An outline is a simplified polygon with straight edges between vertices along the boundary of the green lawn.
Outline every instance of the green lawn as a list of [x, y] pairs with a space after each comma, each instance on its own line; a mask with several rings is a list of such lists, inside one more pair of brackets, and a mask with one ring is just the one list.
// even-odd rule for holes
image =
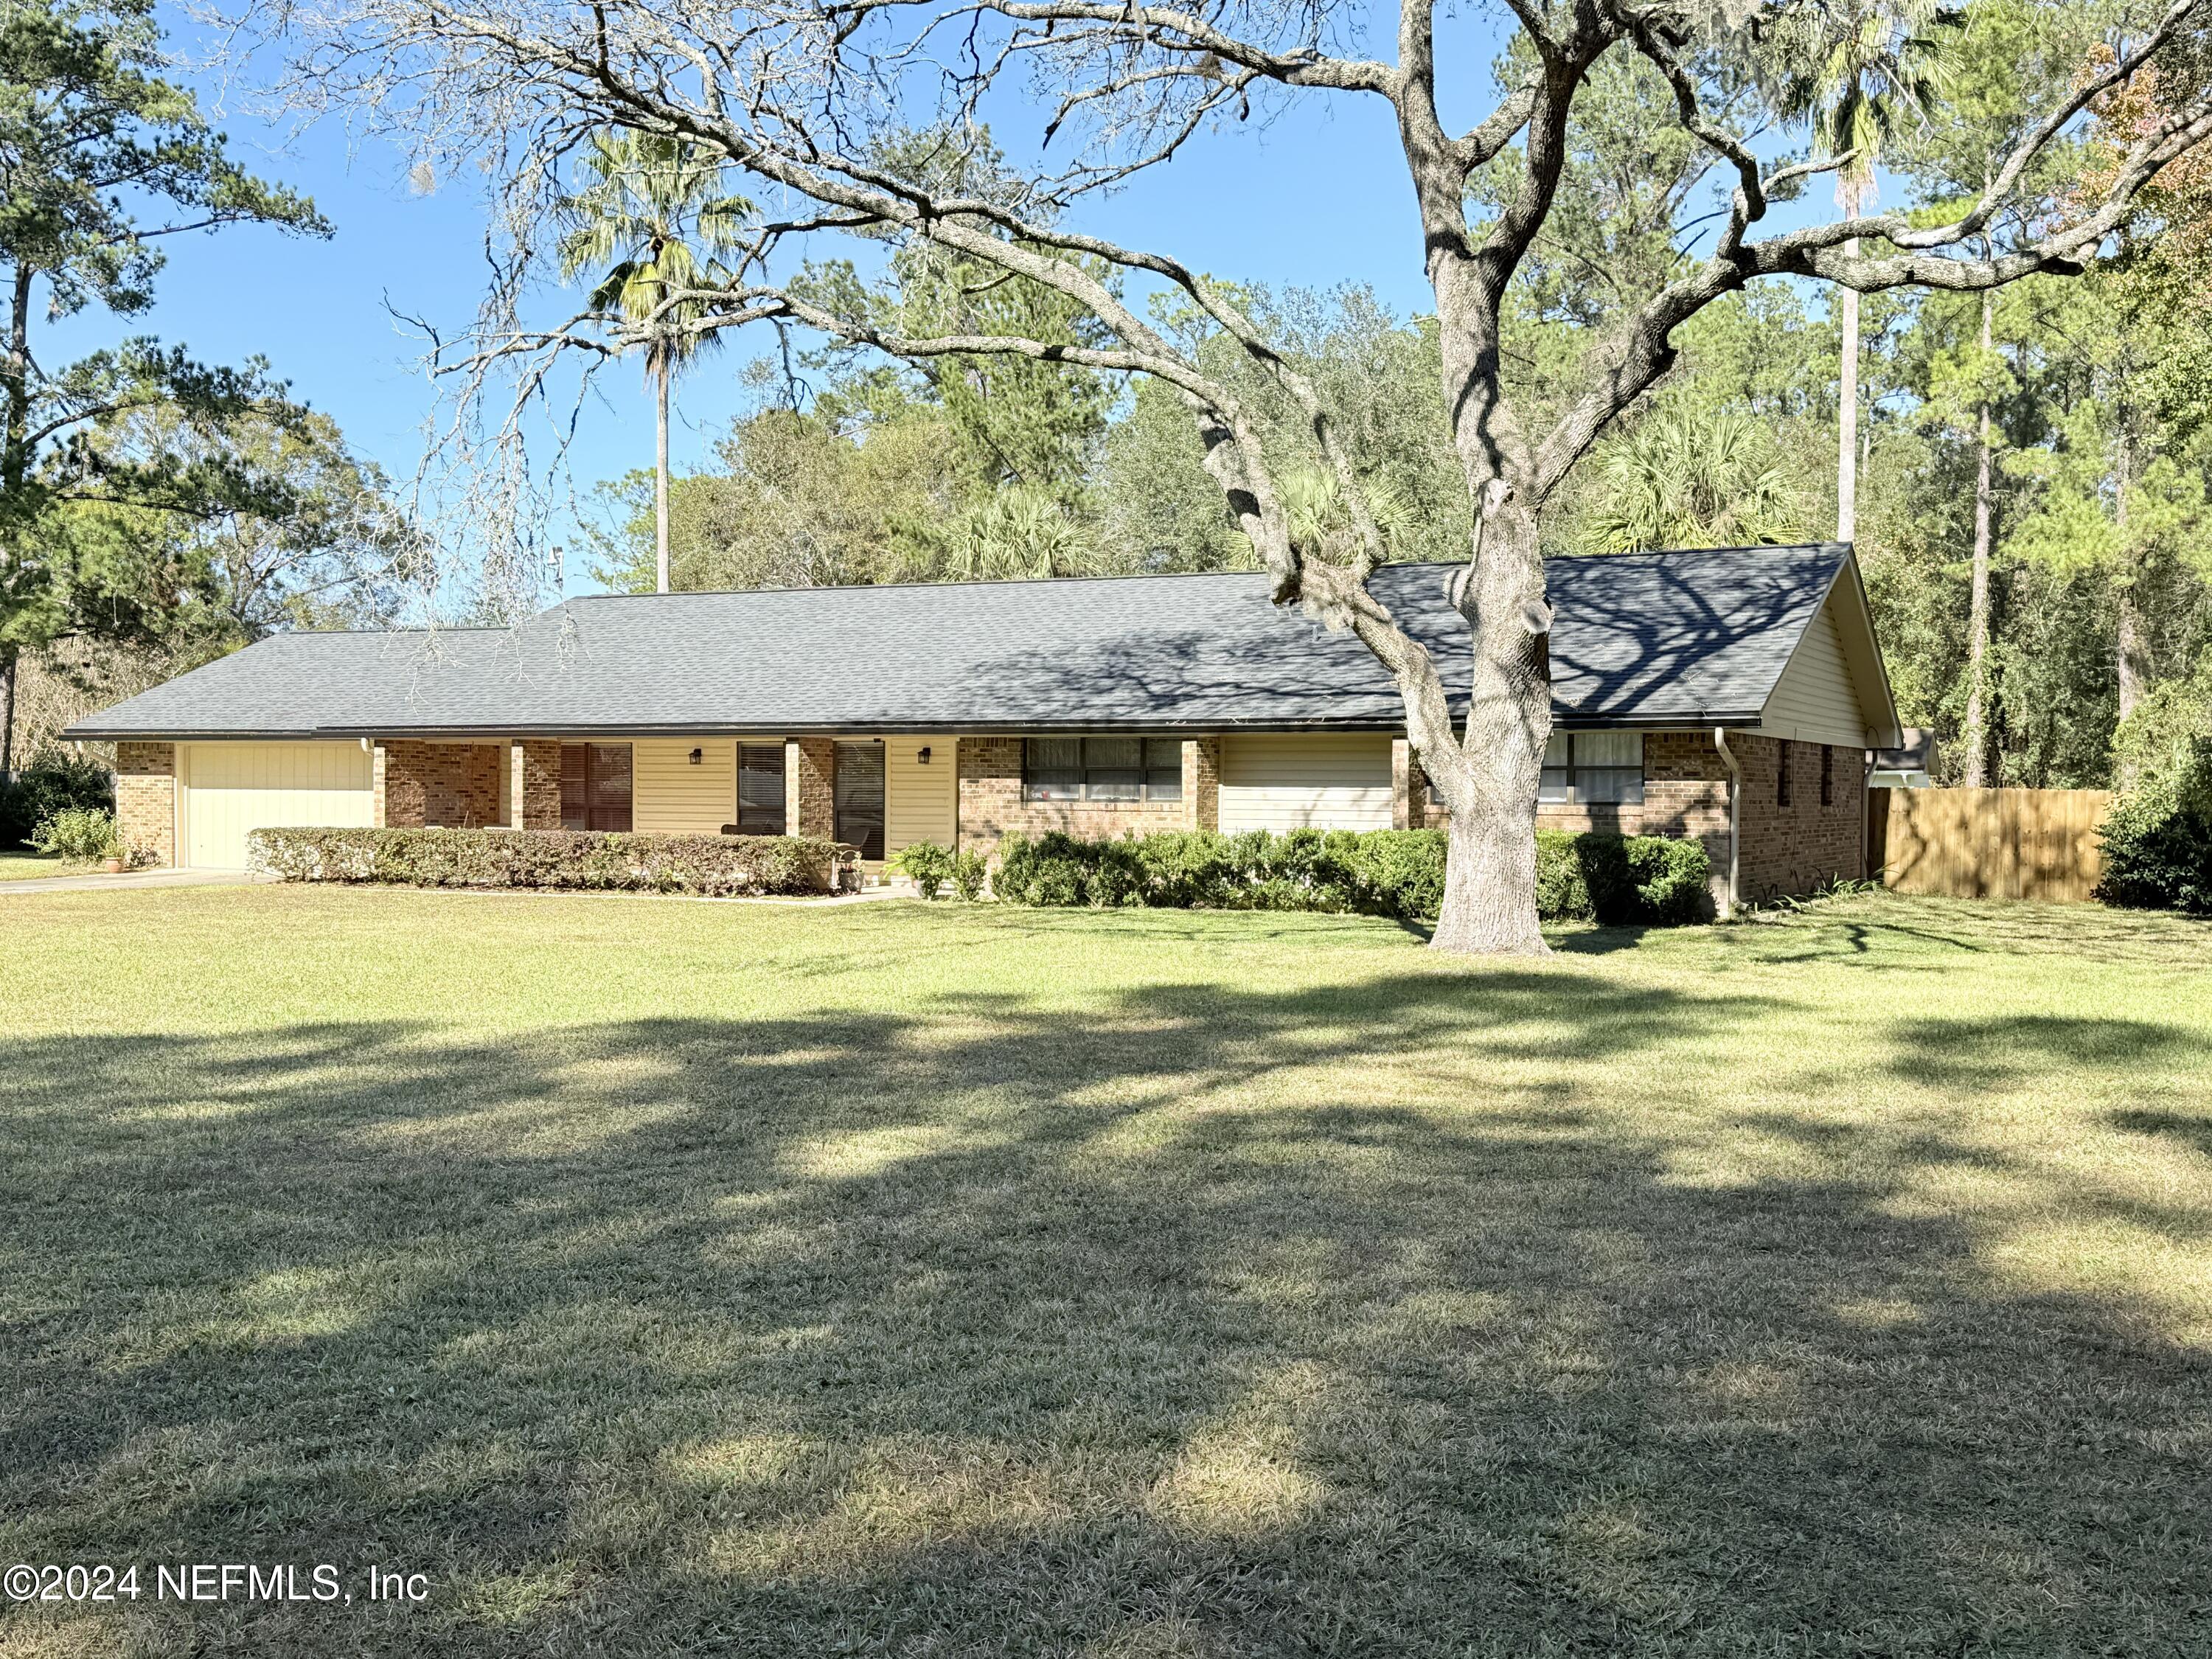
[[93, 866], [73, 863], [53, 855], [37, 853], [25, 848], [0, 848], [0, 882], [26, 878], [61, 876], [87, 872]]
[[[129, 1611], [0, 1611], [0, 1652], [900, 1655], [2196, 1654], [2212, 1651], [2212, 927], [2094, 909], [1852, 899], [1771, 925], [1647, 934], [1579, 933], [1551, 963], [1468, 966], [1431, 958], [1403, 929], [1348, 918], [1039, 913], [896, 903], [834, 909], [254, 887], [20, 896], [0, 915], [0, 1562], [140, 1563], [148, 1595]], [[351, 1606], [154, 1606], [154, 1563], [337, 1564]], [[368, 1603], [370, 1563], [428, 1574], [423, 1604]]]

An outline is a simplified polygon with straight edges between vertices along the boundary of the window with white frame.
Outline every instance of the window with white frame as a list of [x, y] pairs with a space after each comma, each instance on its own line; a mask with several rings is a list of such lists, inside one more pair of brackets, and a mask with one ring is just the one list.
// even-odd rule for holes
[[1546, 804], [1608, 805], [1639, 805], [1644, 799], [1644, 740], [1642, 733], [1631, 732], [1553, 732], [1545, 753], [1539, 800]]
[[1182, 793], [1182, 739], [1170, 738], [1085, 737], [1028, 738], [1024, 744], [1023, 794], [1024, 800], [1080, 800], [1127, 802], [1181, 800]]

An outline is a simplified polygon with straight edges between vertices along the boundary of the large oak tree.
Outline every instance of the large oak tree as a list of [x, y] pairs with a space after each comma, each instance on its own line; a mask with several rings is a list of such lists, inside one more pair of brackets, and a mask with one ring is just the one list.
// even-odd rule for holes
[[[611, 358], [648, 322], [587, 312], [556, 326], [528, 326], [522, 299], [544, 250], [566, 159], [595, 129], [613, 124], [692, 146], [747, 174], [765, 209], [732, 257], [733, 283], [667, 301], [702, 331], [766, 322], [804, 327], [912, 360], [1000, 354], [1153, 377], [1182, 400], [1225, 504], [1272, 577], [1272, 597], [1357, 634], [1395, 680], [1412, 742], [1451, 812], [1449, 878], [1434, 944], [1444, 951], [1542, 952], [1534, 896], [1534, 807], [1551, 717], [1547, 605], [1537, 515], [1583, 455], [1676, 362], [1675, 331], [1704, 308], [1762, 278], [1803, 278], [1863, 293], [1911, 286], [1973, 291], [2094, 262], [2145, 185], [2212, 134], [2212, 93], [2201, 48], [2212, 0], [2181, 0], [2116, 27], [2111, 61], [2056, 88], [1981, 190], [1931, 222], [1895, 211], [1773, 226], [1771, 207], [1858, 158], [1821, 151], [1778, 161], [1773, 106], [1753, 73], [1815, 1], [1507, 0], [1516, 35], [1504, 84], [1478, 120], [1448, 118], [1492, 84], [1433, 0], [1403, 0], [1395, 11], [1318, 0], [313, 0], [270, 14], [290, 40], [288, 96], [404, 127], [441, 162], [486, 165], [496, 191], [507, 260], [478, 329], [442, 357], [477, 398], [504, 366], [526, 398], [543, 395], [550, 363], [574, 349]], [[1472, 669], [1455, 688], [1367, 586], [1387, 544], [1322, 398], [1223, 287], [1170, 252], [1123, 245], [1083, 228], [1083, 198], [1127, 186], [1218, 125], [1291, 99], [1374, 100], [1395, 122], [1402, 162], [1370, 188], [1410, 192], [1437, 319], [1443, 401], [1471, 514], [1466, 567], [1448, 590], [1470, 634]], [[1543, 253], [1582, 105], [1592, 81], [1631, 58], [1650, 66], [1668, 90], [1651, 118], [1711, 158], [1723, 187], [1713, 224], [1650, 271], [1623, 274], [1594, 318], [1580, 391], [1540, 404], [1517, 393], [1505, 358], [1504, 319], [1516, 273]], [[1051, 289], [1097, 321], [1095, 343], [968, 332], [908, 333], [829, 305], [797, 276], [803, 247], [838, 237], [928, 244], [995, 280]], [[1321, 542], [1294, 535], [1282, 480], [1246, 403], [1134, 294], [1150, 289], [1197, 309], [1304, 410], [1315, 465], [1335, 475], [1346, 528]], [[2156, 62], [2166, 94], [2112, 172], [2102, 198], [2063, 217], [2008, 214], [2039, 155], [2076, 127], [2093, 102]], [[917, 131], [951, 145], [992, 115], [1018, 187], [963, 192], [962, 168], [915, 155]], [[1019, 97], [1049, 112], [1037, 156], [1020, 173], [1005, 110]], [[1316, 199], [1310, 219], [1325, 235], [1328, 204]], [[1224, 191], [1222, 214], [1252, 210]]]

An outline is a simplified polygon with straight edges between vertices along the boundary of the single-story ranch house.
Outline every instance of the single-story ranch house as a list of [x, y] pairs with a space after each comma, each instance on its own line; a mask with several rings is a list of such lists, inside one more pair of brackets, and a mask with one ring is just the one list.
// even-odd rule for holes
[[[1357, 640], [1269, 603], [1263, 574], [1223, 574], [572, 599], [514, 628], [278, 634], [81, 722], [64, 735], [117, 743], [118, 810], [125, 837], [168, 863], [241, 867], [251, 829], [288, 824], [486, 827], [832, 836], [877, 860], [920, 839], [990, 850], [1006, 832], [1407, 827], [1443, 821], [1405, 740], [1401, 707], [1389, 678]], [[1546, 826], [1698, 836], [1711, 853], [1720, 896], [1770, 897], [1863, 874], [1866, 753], [1901, 740], [1856, 562], [1845, 544], [1815, 544], [1552, 561], [1555, 720], [1539, 816]], [[1466, 631], [1444, 599], [1446, 566], [1382, 569], [1374, 590], [1436, 653], [1448, 685], [1466, 683]]]

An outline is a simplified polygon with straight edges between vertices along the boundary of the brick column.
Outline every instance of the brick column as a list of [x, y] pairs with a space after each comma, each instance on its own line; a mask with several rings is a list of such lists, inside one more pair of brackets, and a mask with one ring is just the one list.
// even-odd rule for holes
[[115, 788], [117, 823], [123, 840], [132, 849], [150, 853], [157, 864], [168, 867], [177, 862], [175, 836], [175, 744], [167, 743], [124, 741], [117, 744]]
[[557, 830], [561, 828], [561, 744], [556, 739], [523, 739], [512, 741], [508, 747], [509, 825], [519, 830]]
[[1392, 826], [1395, 830], [1415, 827], [1418, 818], [1413, 799], [1420, 787], [1418, 763], [1413, 758], [1409, 742], [1404, 738], [1394, 738], [1392, 744]]
[[389, 820], [387, 807], [387, 773], [388, 761], [386, 746], [380, 741], [374, 745], [372, 752], [372, 824], [378, 828], [388, 827]]
[[962, 848], [994, 855], [1003, 835], [1020, 823], [1023, 738], [998, 737], [963, 737], [957, 750], [958, 803], [957, 816]]
[[787, 833], [833, 840], [835, 833], [835, 744], [827, 737], [793, 739], [786, 744]]
[[1182, 784], [1187, 829], [1218, 830], [1218, 785], [1221, 740], [1218, 735], [1186, 739], [1182, 745]]

